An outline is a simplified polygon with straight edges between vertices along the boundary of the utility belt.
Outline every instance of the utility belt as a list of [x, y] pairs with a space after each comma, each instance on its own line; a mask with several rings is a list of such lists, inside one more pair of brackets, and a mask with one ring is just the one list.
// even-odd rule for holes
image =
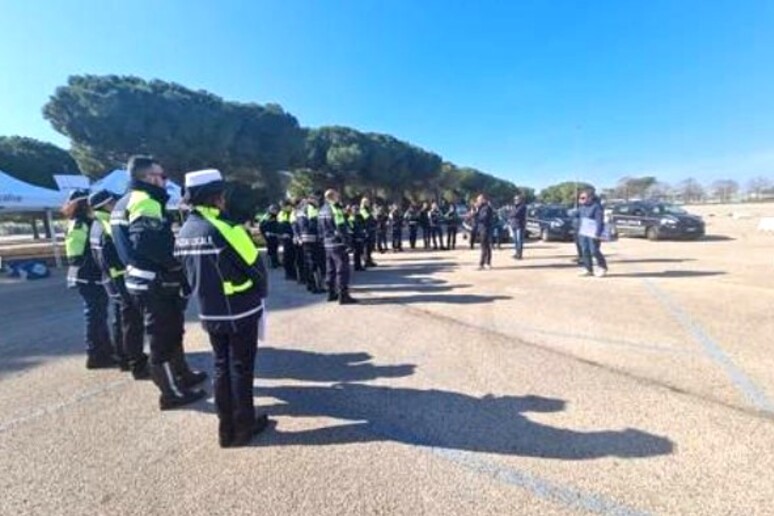
[[301, 242], [305, 244], [310, 243], [314, 243], [318, 242], [318, 236], [315, 234], [302, 234], [301, 238]]
[[127, 267], [125, 277], [125, 284], [128, 291], [134, 293], [139, 293], [146, 292], [150, 290], [161, 289], [171, 291], [178, 291], [187, 289], [187, 283], [182, 280], [182, 271], [168, 272], [159, 272], [138, 268], [131, 265]]

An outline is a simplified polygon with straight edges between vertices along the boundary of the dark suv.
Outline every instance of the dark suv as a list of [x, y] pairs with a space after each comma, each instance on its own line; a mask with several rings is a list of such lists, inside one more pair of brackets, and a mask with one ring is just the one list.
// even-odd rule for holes
[[651, 240], [668, 239], [697, 239], [705, 236], [705, 225], [701, 217], [690, 214], [680, 207], [672, 204], [653, 202], [643, 202], [638, 201], [620, 204], [614, 207], [610, 216], [610, 220], [619, 236], [635, 236], [646, 237]]
[[572, 220], [566, 207], [559, 205], [537, 205], [529, 207], [527, 212], [526, 227], [527, 236], [539, 238], [546, 242], [551, 241], [570, 241], [574, 239], [575, 231], [573, 227]]

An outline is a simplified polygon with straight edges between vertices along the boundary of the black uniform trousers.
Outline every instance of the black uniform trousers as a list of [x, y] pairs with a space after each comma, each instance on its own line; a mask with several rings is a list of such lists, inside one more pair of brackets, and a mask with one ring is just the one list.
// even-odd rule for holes
[[315, 242], [304, 242], [302, 246], [306, 270], [306, 283], [308, 290], [320, 289], [323, 287], [324, 271], [324, 256], [319, 253], [321, 246]]
[[285, 272], [285, 278], [291, 280], [297, 279], [295, 260], [295, 246], [292, 238], [288, 236], [289, 237], [282, 237], [281, 241], [282, 245], [282, 262]]
[[470, 233], [470, 239], [469, 243], [470, 249], [474, 249], [476, 241], [477, 241], [478, 237], [478, 233], [477, 229], [473, 228]]
[[364, 269], [363, 264], [363, 257], [365, 244], [364, 240], [358, 239], [354, 239], [353, 244], [354, 258], [354, 270], [359, 271]]
[[432, 241], [432, 245], [433, 249], [444, 249], [443, 232], [441, 226], [431, 226], [430, 230]]
[[184, 313], [184, 300], [180, 297], [179, 288], [165, 288], [158, 286], [151, 286], [149, 290], [139, 295], [132, 293], [132, 301], [144, 316], [144, 322], [145, 332], [149, 339], [150, 353], [150, 361], [152, 365], [158, 365], [169, 361], [183, 353]]
[[418, 231], [418, 227], [416, 223], [409, 223], [409, 240], [411, 250], [416, 248], [417, 235]]
[[280, 264], [278, 252], [279, 248], [279, 239], [275, 236], [267, 236], [266, 239], [267, 249], [267, 253], [269, 258], [270, 266], [273, 268], [278, 268]]
[[113, 333], [116, 350], [121, 358], [127, 360], [131, 370], [141, 369], [148, 360], [143, 351], [144, 343], [144, 325], [143, 314], [133, 302], [124, 284], [123, 278], [119, 277], [113, 280], [113, 292], [111, 296], [115, 311]]
[[377, 246], [380, 253], [384, 253], [388, 249], [387, 230], [386, 229], [382, 230], [379, 230], [377, 234]]
[[348, 291], [350, 271], [349, 268], [349, 256], [344, 246], [338, 246], [325, 249], [326, 259], [326, 276], [329, 292], [336, 292], [340, 293]]
[[447, 225], [447, 249], [456, 249], [456, 245], [457, 227], [456, 225]]
[[88, 355], [97, 358], [104, 358], [111, 357], [114, 352], [111, 342], [108, 320], [108, 297], [103, 286], [96, 283], [79, 283], [76, 288], [83, 300], [83, 310], [85, 322], [85, 343]]
[[402, 251], [402, 229], [399, 225], [398, 227], [393, 227], [392, 234], [392, 247], [393, 251]]
[[480, 266], [489, 265], [491, 266], [492, 254], [492, 233], [488, 231], [480, 232], [480, 241], [481, 249], [480, 262]]
[[294, 251], [295, 264], [296, 276], [298, 283], [303, 284], [307, 284], [307, 269], [304, 256], [302, 244], [296, 244]]
[[213, 379], [214, 399], [219, 421], [219, 435], [226, 441], [231, 441], [235, 432], [246, 433], [252, 429], [255, 419], [255, 412], [253, 392], [254, 368], [257, 351], [259, 316], [250, 316], [237, 322], [238, 331], [231, 333], [210, 333], [209, 337], [214, 354], [214, 375]]
[[426, 225], [422, 225], [421, 227], [422, 231], [422, 235], [423, 239], [424, 249], [429, 249], [430, 247], [431, 242], [430, 227]]
[[365, 265], [370, 266], [374, 263], [372, 255], [373, 255], [375, 245], [376, 233], [374, 232], [369, 232], [366, 238], [365, 245]]

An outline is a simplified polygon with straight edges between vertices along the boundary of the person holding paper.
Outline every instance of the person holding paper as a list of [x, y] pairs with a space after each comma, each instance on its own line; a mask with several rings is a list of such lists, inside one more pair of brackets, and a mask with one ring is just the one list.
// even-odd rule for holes
[[[580, 221], [579, 232], [579, 241], [582, 254], [582, 265], [584, 269], [581, 276], [589, 276], [604, 277], [607, 273], [607, 262], [601, 251], [601, 243], [604, 232], [604, 210], [593, 190], [588, 189], [581, 192], [579, 196], [579, 217]], [[596, 261], [596, 268], [595, 268], [592, 261]]]

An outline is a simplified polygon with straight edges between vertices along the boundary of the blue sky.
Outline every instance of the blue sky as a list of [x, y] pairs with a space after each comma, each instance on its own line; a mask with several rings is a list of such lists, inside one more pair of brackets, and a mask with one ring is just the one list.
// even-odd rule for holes
[[774, 5], [773, 1], [673, 0], [626, 1], [494, 0], [205, 1], [201, 0], [63, 1], [0, 0], [0, 133], [31, 136], [66, 146], [68, 142], [50, 128], [39, 112], [50, 94], [72, 74], [129, 74], [178, 82], [235, 100], [279, 103], [307, 126], [338, 124], [391, 134], [438, 153], [457, 164], [472, 166], [519, 183], [539, 187], [575, 176], [605, 187], [625, 175], [650, 174], [672, 183], [691, 176], [707, 182], [720, 178], [774, 177]]

